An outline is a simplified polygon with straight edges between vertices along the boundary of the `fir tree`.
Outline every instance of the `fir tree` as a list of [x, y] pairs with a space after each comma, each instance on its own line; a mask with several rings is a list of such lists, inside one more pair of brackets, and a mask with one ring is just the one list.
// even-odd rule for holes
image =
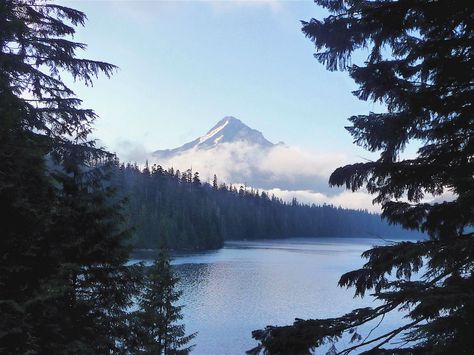
[[[292, 327], [268, 327], [252, 334], [261, 343], [251, 353], [262, 351], [270, 354], [305, 353], [327, 341], [336, 339], [346, 333], [352, 333], [355, 344], [337, 353], [343, 354], [364, 349], [371, 353], [421, 353], [440, 354], [471, 353], [474, 345], [474, 236], [472, 229], [474, 222], [474, 55], [472, 45], [474, 38], [474, 2], [442, 0], [381, 1], [315, 0], [332, 14], [326, 18], [303, 23], [303, 31], [315, 44], [317, 51], [315, 57], [330, 70], [347, 70], [360, 88], [353, 93], [360, 99], [376, 101], [386, 104], [387, 112], [353, 116], [348, 130], [354, 138], [355, 143], [373, 152], [381, 152], [378, 160], [349, 165], [336, 170], [330, 177], [330, 185], [344, 186], [354, 191], [363, 187], [376, 196], [374, 202], [380, 203], [385, 218], [406, 228], [425, 231], [430, 235], [429, 241], [403, 242], [368, 250], [362, 255], [369, 260], [362, 268], [342, 275], [339, 285], [355, 288], [359, 297], [370, 291], [381, 303], [379, 307], [359, 309], [336, 319], [296, 320]], [[400, 326], [376, 336], [360, 337], [356, 327], [371, 320], [379, 321], [388, 313], [400, 310], [408, 315]], [[441, 195], [445, 190], [453, 193], [452, 201], [427, 203], [422, 200], [427, 195]], [[352, 54], [360, 49], [369, 54], [363, 65], [349, 65]], [[416, 157], [403, 159], [400, 154], [414, 140], [419, 147]], [[392, 351], [390, 342], [398, 337], [403, 339]], [[420, 277], [416, 281], [411, 278], [415, 272]]]
[[195, 172], [193, 176], [192, 183], [198, 186], [202, 185], [201, 184], [200, 178], [199, 176], [199, 172]]
[[127, 251], [122, 245], [128, 235], [121, 213], [122, 201], [117, 200], [104, 178], [105, 165], [113, 162], [113, 156], [95, 147], [88, 139], [96, 115], [92, 110], [81, 108], [81, 101], [60, 77], [65, 72], [89, 85], [100, 72], [110, 77], [115, 67], [109, 63], [76, 58], [76, 51], [86, 48], [85, 44], [68, 40], [75, 32], [75, 27], [84, 24], [86, 16], [80, 11], [43, 1], [5, 0], [0, 2], [0, 155], [2, 162], [0, 173], [0, 201], [2, 213], [2, 228], [0, 242], [0, 352], [9, 354], [28, 353], [54, 354], [59, 353], [92, 353], [119, 352], [126, 336], [125, 328], [127, 321], [124, 311], [130, 304], [136, 281], [132, 268], [126, 268]]
[[143, 293], [138, 302], [140, 309], [135, 313], [138, 337], [141, 339], [136, 351], [140, 353], [163, 355], [184, 354], [188, 354], [195, 345], [187, 345], [195, 337], [197, 333], [185, 335], [185, 325], [176, 323], [183, 318], [181, 311], [183, 307], [176, 304], [183, 292], [175, 289], [179, 280], [174, 274], [171, 268], [169, 255], [164, 248], [160, 248], [159, 253], [153, 264], [147, 271]]
[[126, 348], [130, 338], [128, 329], [130, 325], [128, 311], [133, 302], [133, 298], [138, 292], [140, 284], [140, 266], [126, 266], [129, 259], [129, 247], [124, 247], [130, 236], [131, 230], [127, 228], [124, 213], [126, 201], [116, 196], [115, 188], [108, 183], [112, 162], [108, 160], [95, 162], [90, 161], [81, 155], [82, 151], [79, 146], [74, 155], [66, 158], [70, 170], [55, 172], [56, 180], [61, 183], [62, 188], [57, 197], [56, 211], [53, 216], [54, 223], [51, 229], [51, 235], [55, 237], [50, 248], [54, 258], [59, 261], [58, 273], [45, 280], [45, 286], [53, 284], [63, 288], [55, 300], [58, 313], [56, 327], [60, 327], [62, 337], [56, 337], [43, 345], [53, 353], [63, 348], [63, 352], [84, 353], [122, 353]]

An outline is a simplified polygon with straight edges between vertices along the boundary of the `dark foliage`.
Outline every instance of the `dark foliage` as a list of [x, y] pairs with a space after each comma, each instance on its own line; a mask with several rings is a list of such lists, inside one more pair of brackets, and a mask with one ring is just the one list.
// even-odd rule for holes
[[0, 255], [0, 353], [5, 354], [52, 354], [75, 353], [88, 354], [121, 352], [126, 336], [127, 317], [125, 311], [130, 304], [137, 280], [133, 269], [123, 266], [129, 256], [123, 246], [129, 235], [122, 216], [123, 202], [114, 197], [113, 189], [106, 184], [107, 166], [114, 163], [111, 155], [95, 147], [93, 142], [87, 140], [95, 115], [93, 110], [81, 108], [81, 102], [62, 80], [61, 76], [68, 75], [89, 85], [100, 72], [109, 77], [115, 67], [107, 63], [76, 58], [76, 51], [84, 49], [86, 45], [68, 40], [75, 32], [75, 27], [84, 24], [86, 16], [80, 11], [42, 1], [2, 0], [0, 4], [0, 157], [0, 206], [1, 210]]
[[209, 249], [221, 247], [224, 240], [232, 240], [272, 238], [335, 236], [350, 237], [375, 237], [379, 236], [388, 237], [403, 236], [420, 237], [419, 233], [406, 233], [401, 228], [387, 225], [377, 214], [328, 206], [312, 206], [301, 204], [294, 200], [288, 204], [266, 193], [240, 186], [238, 190], [235, 186], [219, 185], [215, 175], [212, 184], [202, 183], [196, 179], [197, 173], [192, 174], [190, 170], [181, 173], [172, 169], [165, 170], [160, 166], [146, 167], [142, 170], [130, 164], [121, 166], [117, 171], [117, 185], [122, 186], [129, 200], [128, 209], [130, 224], [136, 226], [133, 244], [136, 248], [154, 248], [159, 241], [164, 242], [172, 249]]
[[[261, 342], [251, 353], [265, 352], [271, 354], [306, 353], [326, 342], [336, 340], [345, 333], [355, 334], [358, 326], [372, 319], [381, 319], [389, 312], [402, 310], [408, 315], [404, 324], [385, 333], [364, 337], [354, 336], [355, 345], [339, 352], [345, 354], [354, 351], [372, 353], [423, 353], [438, 354], [471, 353], [474, 346], [474, 236], [472, 232], [474, 221], [474, 52], [474, 2], [468, 1], [436, 0], [371, 1], [361, 0], [319, 0], [315, 2], [332, 13], [322, 21], [314, 19], [303, 23], [303, 33], [315, 43], [317, 51], [315, 57], [330, 70], [347, 70], [359, 87], [354, 93], [359, 99], [377, 101], [386, 104], [388, 112], [354, 116], [350, 118], [352, 124], [348, 129], [357, 144], [380, 155], [376, 161], [350, 165], [337, 169], [330, 178], [330, 184], [356, 190], [365, 187], [383, 207], [383, 218], [406, 228], [428, 232], [430, 240], [414, 243], [407, 242], [379, 247], [367, 251], [362, 255], [369, 260], [362, 268], [341, 276], [340, 286], [355, 287], [358, 297], [370, 291], [381, 303], [380, 307], [356, 310], [340, 318], [317, 320], [297, 320], [292, 327], [268, 327], [252, 334]], [[427, 194], [439, 195], [445, 191], [452, 192], [453, 201], [426, 203], [422, 200]], [[404, 159], [399, 155], [410, 142], [415, 142], [419, 147], [416, 157]], [[358, 50], [369, 54], [363, 65], [350, 65], [351, 56]], [[405, 341], [391, 344], [397, 338]]]
[[174, 274], [171, 268], [169, 255], [165, 248], [161, 247], [157, 256], [154, 262], [150, 267], [146, 268], [147, 273], [144, 284], [144, 288], [140, 294], [138, 303], [139, 309], [132, 314], [136, 326], [132, 328], [136, 335], [138, 342], [133, 352], [137, 353], [161, 355], [183, 355], [188, 354], [195, 345], [188, 345], [197, 334], [197, 332], [186, 336], [184, 324], [177, 324], [183, 318], [181, 310], [184, 306], [176, 305], [182, 295], [182, 291], [176, 290], [179, 280]]

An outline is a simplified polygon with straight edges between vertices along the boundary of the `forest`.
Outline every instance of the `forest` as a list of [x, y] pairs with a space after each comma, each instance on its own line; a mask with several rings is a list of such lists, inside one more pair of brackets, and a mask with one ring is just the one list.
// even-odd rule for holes
[[[387, 106], [380, 112], [353, 113], [347, 128], [355, 144], [379, 156], [376, 160], [365, 160], [336, 168], [329, 178], [329, 186], [367, 191], [381, 207], [382, 215], [327, 206], [304, 205], [295, 200], [288, 203], [260, 191], [219, 183], [216, 176], [211, 184], [202, 182], [197, 172], [117, 164], [114, 154], [98, 146], [91, 134], [98, 115], [76, 95], [76, 81], [89, 86], [101, 75], [110, 78], [119, 68], [107, 62], [85, 58], [79, 53], [87, 48], [76, 28], [84, 26], [87, 19], [85, 12], [47, 1], [37, 0], [1, 0], [0, 7], [0, 171], [0, 354], [185, 354], [192, 350], [196, 332], [186, 335], [184, 324], [177, 324], [183, 316], [169, 257], [165, 247], [149, 269], [129, 262], [131, 248], [151, 248], [167, 242], [170, 249], [203, 249], [220, 247], [224, 240], [316, 236], [401, 236], [403, 228], [428, 234], [424, 240], [395, 242], [373, 247], [362, 254], [365, 264], [340, 276], [338, 286], [352, 288], [356, 297], [372, 296], [376, 301], [334, 318], [296, 318], [292, 325], [270, 324], [251, 333], [258, 343], [248, 354], [320, 354], [320, 346], [332, 344], [330, 354], [471, 354], [474, 347], [474, 67], [474, 2], [445, 0], [427, 1], [314, 0], [324, 12], [301, 23], [303, 34], [314, 44], [315, 59], [329, 71], [345, 71], [358, 87], [352, 92], [359, 100]], [[403, 321], [372, 333], [384, 319], [403, 312]], [[416, 153], [411, 156], [402, 154], [410, 142], [416, 144]], [[375, 323], [367, 335], [359, 333], [361, 326]], [[130, 87], [141, 94], [147, 90], [129, 83]], [[340, 343], [334, 344], [348, 335], [352, 344]], [[119, 101], [116, 96], [108, 103], [111, 107]], [[130, 45], [131, 41], [120, 38], [120, 44]], [[228, 317], [234, 322], [237, 312]], [[360, 53], [368, 56], [360, 62]], [[142, 81], [139, 72], [132, 75]]]
[[255, 189], [219, 182], [215, 174], [211, 184], [200, 180], [199, 173], [188, 170], [181, 172], [172, 168], [166, 169], [159, 165], [149, 167], [148, 162], [142, 170], [135, 164], [123, 164], [115, 166], [114, 177], [119, 190], [128, 201], [126, 211], [130, 225], [134, 230], [131, 242], [135, 248], [156, 248], [162, 241], [170, 248], [177, 250], [198, 250], [218, 248], [222, 246], [224, 240], [246, 240], [276, 238], [307, 237], [358, 237], [403, 238], [421, 238], [423, 234], [408, 231], [383, 221], [379, 214], [370, 213], [365, 210], [352, 210], [325, 204], [321, 206], [300, 203], [295, 199], [289, 202]]

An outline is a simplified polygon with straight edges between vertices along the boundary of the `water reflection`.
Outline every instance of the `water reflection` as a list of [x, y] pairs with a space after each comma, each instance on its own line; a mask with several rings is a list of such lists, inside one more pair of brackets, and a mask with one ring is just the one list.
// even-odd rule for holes
[[[195, 340], [195, 354], [241, 354], [256, 344], [251, 337], [251, 331], [269, 325], [284, 325], [292, 323], [295, 317], [302, 318], [322, 318], [339, 316], [357, 307], [375, 306], [370, 298], [362, 299], [353, 299], [353, 290], [347, 290], [337, 287], [337, 283], [342, 273], [360, 267], [363, 263], [360, 254], [371, 246], [384, 243], [379, 239], [360, 239], [327, 238], [323, 239], [305, 239], [276, 241], [238, 242], [227, 243], [223, 249], [206, 253], [176, 256], [173, 262], [174, 267], [181, 280], [179, 286], [183, 291], [182, 303], [186, 305], [183, 311], [187, 332], [200, 331]], [[384, 328], [394, 322], [399, 322], [401, 318], [384, 320]]]

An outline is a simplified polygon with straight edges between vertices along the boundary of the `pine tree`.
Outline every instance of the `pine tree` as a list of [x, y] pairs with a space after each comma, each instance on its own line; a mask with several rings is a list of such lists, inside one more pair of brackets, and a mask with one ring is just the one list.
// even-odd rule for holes
[[141, 340], [139, 345], [136, 351], [140, 353], [163, 355], [184, 354], [188, 354], [195, 345], [188, 346], [188, 343], [195, 337], [197, 333], [185, 335], [185, 326], [176, 323], [183, 318], [181, 311], [183, 307], [176, 304], [183, 292], [175, 289], [179, 280], [174, 274], [171, 268], [170, 262], [170, 258], [166, 250], [162, 247], [159, 251], [158, 255], [152, 266], [148, 270], [143, 293], [139, 300], [139, 310], [135, 312], [137, 328], [136, 332]]
[[132, 268], [124, 267], [128, 256], [123, 244], [129, 233], [123, 226], [122, 202], [113, 197], [113, 191], [104, 178], [106, 165], [114, 162], [111, 155], [96, 147], [87, 139], [96, 115], [92, 110], [81, 108], [81, 102], [62, 80], [61, 75], [65, 72], [89, 85], [100, 72], [110, 77], [115, 67], [109, 63], [76, 58], [76, 51], [86, 48], [85, 44], [69, 40], [78, 25], [84, 25], [86, 15], [79, 11], [43, 1], [5, 0], [0, 2], [0, 155], [2, 162], [0, 169], [0, 203], [2, 214], [2, 228], [0, 242], [0, 352], [8, 354], [27, 353], [81, 353], [85, 354], [120, 352], [127, 335], [124, 329], [127, 323], [126, 309], [130, 304], [137, 281]]
[[200, 178], [199, 176], [199, 172], [195, 172], [193, 176], [193, 177], [192, 181], [194, 185], [200, 186], [201, 184]]
[[[37, 347], [35, 337], [37, 328], [32, 318], [33, 314], [40, 311], [43, 303], [49, 300], [44, 296], [39, 299], [41, 281], [53, 272], [53, 267], [45, 263], [38, 253], [38, 245], [47, 242], [48, 224], [51, 218], [50, 212], [54, 205], [54, 189], [45, 170], [44, 156], [49, 151], [49, 143], [47, 139], [39, 139], [33, 132], [23, 129], [22, 122], [26, 110], [20, 99], [13, 94], [4, 79], [4, 72], [0, 70], [0, 158], [2, 162], [0, 169], [0, 212], [1, 216], [0, 249], [0, 353], [24, 353]], [[36, 297], [39, 302], [32, 302]], [[4, 32], [0, 31], [0, 37]]]
[[79, 146], [73, 155], [66, 158], [70, 170], [55, 172], [56, 179], [63, 186], [57, 198], [56, 211], [53, 217], [54, 224], [51, 228], [51, 234], [54, 238], [50, 247], [54, 258], [58, 260], [57, 275], [50, 276], [44, 283], [47, 288], [51, 284], [61, 287], [62, 292], [57, 295], [55, 307], [57, 313], [56, 327], [60, 327], [61, 335], [43, 344], [43, 347], [54, 353], [60, 351], [78, 353], [122, 353], [127, 347], [127, 343], [131, 341], [128, 329], [130, 325], [128, 311], [141, 284], [140, 266], [128, 266], [129, 248], [125, 246], [132, 232], [127, 227], [124, 213], [126, 201], [117, 197], [114, 186], [109, 185], [111, 166], [116, 164], [107, 159], [94, 163], [81, 156], [82, 151]]
[[[368, 348], [370, 353], [398, 353], [469, 354], [474, 347], [474, 229], [474, 55], [472, 45], [474, 41], [473, 1], [427, 0], [396, 1], [338, 0], [315, 0], [319, 4], [332, 14], [321, 21], [315, 19], [303, 23], [303, 31], [315, 44], [317, 51], [315, 57], [330, 70], [347, 70], [359, 87], [354, 93], [358, 98], [386, 104], [387, 112], [353, 116], [348, 130], [358, 145], [380, 154], [378, 160], [348, 165], [337, 169], [330, 177], [330, 185], [346, 187], [354, 191], [363, 187], [376, 196], [374, 202], [381, 204], [384, 218], [408, 228], [428, 232], [430, 239], [425, 241], [397, 243], [368, 250], [362, 255], [369, 260], [362, 268], [343, 275], [338, 283], [342, 286], [355, 287], [357, 297], [371, 291], [381, 306], [355, 310], [338, 319], [296, 320], [292, 327], [270, 327], [254, 332], [253, 336], [262, 343], [250, 352], [257, 353], [262, 350], [270, 354], [304, 354], [326, 342], [351, 332], [356, 344], [339, 352], [343, 354]], [[379, 321], [388, 313], [400, 310], [408, 315], [400, 326], [376, 336], [361, 337], [357, 332], [357, 327], [371, 320]], [[423, 200], [426, 195], [439, 195], [446, 191], [453, 195], [452, 201], [427, 203]], [[401, 158], [402, 150], [414, 141], [419, 147], [415, 158]], [[351, 57], [358, 50], [369, 54], [363, 65], [349, 65]], [[394, 345], [389, 343], [398, 337], [405, 341]], [[411, 279], [416, 272], [419, 278]]]

